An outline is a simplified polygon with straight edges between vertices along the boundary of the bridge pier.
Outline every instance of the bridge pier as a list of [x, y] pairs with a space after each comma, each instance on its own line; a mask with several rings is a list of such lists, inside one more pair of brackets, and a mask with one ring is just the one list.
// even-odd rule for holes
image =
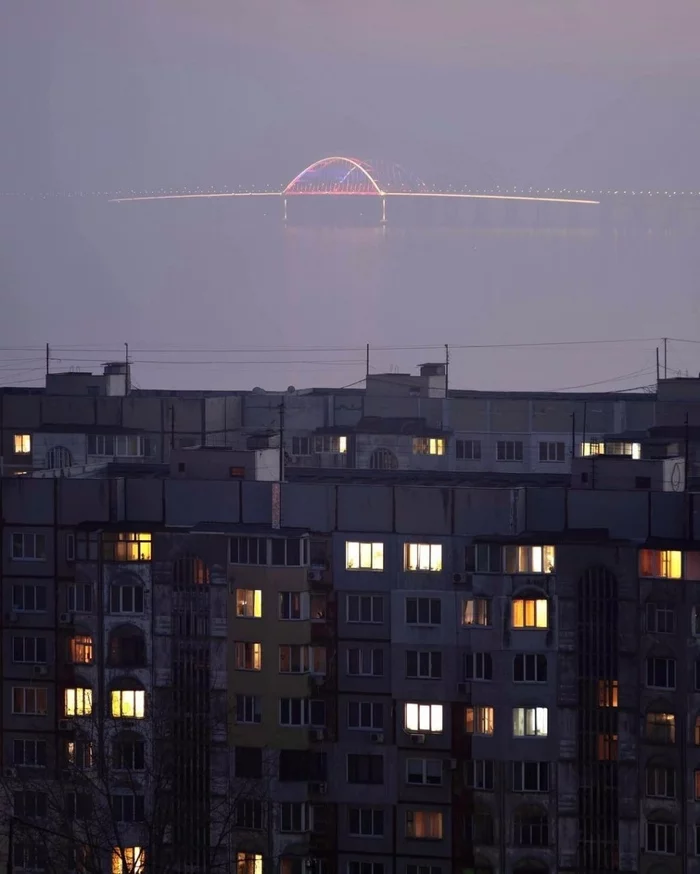
[[386, 212], [386, 201], [385, 197], [382, 197], [382, 216], [380, 222], [383, 225], [387, 223]]
[[287, 205], [287, 197], [283, 198], [283, 219], [285, 222], [288, 220]]

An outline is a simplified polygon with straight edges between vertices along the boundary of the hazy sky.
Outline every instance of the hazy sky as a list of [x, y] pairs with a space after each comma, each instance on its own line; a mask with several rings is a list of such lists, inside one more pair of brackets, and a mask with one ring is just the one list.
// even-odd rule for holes
[[[283, 185], [312, 160], [337, 153], [401, 163], [427, 182], [576, 188], [700, 188], [700, 1], [694, 0], [261, 0], [5, 0], [0, 3], [0, 192], [86, 192], [160, 188]], [[0, 345], [80, 342], [192, 345], [309, 346], [323, 336], [334, 342], [416, 345], [429, 329], [415, 314], [428, 286], [438, 288], [445, 315], [433, 311], [429, 342], [495, 342], [552, 337], [698, 335], [697, 245], [676, 240], [635, 247], [587, 244], [457, 241], [365, 242], [361, 234], [320, 238], [253, 231], [238, 213], [213, 209], [128, 213], [80, 211], [72, 202], [23, 211], [12, 198], [0, 197]], [[591, 360], [548, 359], [547, 366], [524, 361], [488, 367], [488, 385], [506, 387], [576, 385], [648, 367], [653, 346], [631, 361], [624, 347]], [[273, 382], [343, 382], [318, 369], [271, 375]], [[167, 370], [141, 383], [203, 384], [208, 377]], [[590, 315], [594, 301], [615, 306], [616, 321]], [[235, 378], [236, 384], [269, 379], [264, 369]], [[387, 362], [414, 367], [414, 355]], [[366, 315], [377, 309], [385, 314], [382, 324]], [[468, 374], [474, 388], [487, 380]], [[456, 385], [468, 378], [455, 369]]]

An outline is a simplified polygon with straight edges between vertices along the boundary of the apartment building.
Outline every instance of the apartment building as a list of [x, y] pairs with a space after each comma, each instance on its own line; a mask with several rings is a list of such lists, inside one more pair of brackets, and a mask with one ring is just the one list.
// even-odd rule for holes
[[444, 364], [423, 364], [419, 374], [371, 374], [364, 389], [293, 389], [285, 391], [169, 392], [133, 389], [129, 369], [123, 364], [108, 364], [103, 374], [69, 373], [48, 374], [45, 388], [0, 388], [0, 456], [5, 475], [41, 469], [98, 468], [109, 461], [134, 464], [168, 463], [173, 450], [198, 445], [256, 449], [279, 446], [281, 426], [287, 478], [308, 478], [331, 471], [340, 476], [421, 476], [429, 483], [433, 477], [500, 484], [517, 481], [562, 484], [570, 472], [572, 459], [607, 444], [623, 454], [638, 451], [651, 457], [668, 453], [682, 454], [687, 440], [693, 478], [699, 474], [700, 379], [661, 379], [656, 393], [488, 392], [448, 388]]
[[[12, 827], [14, 871], [46, 869], [70, 849], [75, 869], [124, 872], [237, 870], [238, 874], [449, 874], [453, 872], [700, 872], [700, 535], [700, 500], [664, 469], [679, 460], [636, 460], [617, 455], [577, 459], [570, 486], [488, 488], [376, 483], [273, 482], [266, 453], [179, 449], [169, 465], [106, 466], [87, 475], [7, 477], [0, 482], [3, 694], [1, 717], [4, 810]], [[87, 807], [87, 788], [96, 781], [110, 809]], [[72, 814], [57, 820], [56, 796]], [[651, 483], [638, 488], [639, 464]], [[595, 485], [582, 478], [596, 465]]]

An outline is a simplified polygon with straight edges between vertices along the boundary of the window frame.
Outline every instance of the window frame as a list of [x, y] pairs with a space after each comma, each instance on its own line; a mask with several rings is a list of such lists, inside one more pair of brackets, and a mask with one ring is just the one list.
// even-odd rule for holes
[[352, 572], [383, 572], [385, 568], [385, 545], [383, 541], [356, 541], [346, 540], [345, 545], [345, 570]]
[[493, 678], [493, 661], [491, 652], [485, 651], [471, 651], [463, 653], [463, 663], [462, 667], [464, 680], [470, 682], [490, 682]]
[[[510, 609], [510, 626], [512, 630], [523, 631], [548, 631], [550, 626], [549, 615], [549, 600], [546, 596], [540, 597], [519, 595], [511, 598]], [[540, 624], [544, 614], [545, 624]]]
[[[46, 534], [33, 532], [10, 532], [10, 560], [18, 562], [47, 562], [47, 538]], [[31, 544], [31, 549], [26, 548], [28, 544]]]
[[[445, 730], [445, 720], [444, 705], [440, 704], [420, 702], [404, 702], [403, 729], [410, 734], [443, 734]], [[414, 722], [415, 727], [411, 726], [410, 722]], [[415, 707], [415, 715], [413, 709]]]
[[[512, 708], [512, 733], [514, 738], [539, 738], [548, 736], [548, 728], [549, 716], [547, 707], [539, 706], [522, 706]], [[519, 726], [515, 721], [522, 722], [522, 732], [518, 731]], [[544, 723], [544, 730], [542, 730], [542, 720]]]
[[[442, 679], [442, 650], [414, 650], [412, 649], [405, 652], [405, 673], [406, 679], [417, 679], [438, 680]], [[411, 666], [409, 663], [415, 656], [415, 671], [411, 672]]]
[[443, 559], [443, 543], [410, 542], [406, 541], [404, 545], [404, 572], [411, 573], [440, 573], [444, 570]]
[[496, 442], [496, 460], [500, 462], [523, 462], [524, 458], [524, 445], [522, 440], [502, 440]]
[[[409, 626], [432, 627], [437, 627], [442, 625], [442, 599], [438, 597], [422, 596], [407, 596], [404, 600], [404, 612], [405, 624]], [[427, 619], [421, 619], [421, 612], [427, 612]], [[409, 613], [415, 613], [415, 619], [410, 618]]]
[[[406, 785], [419, 786], [429, 786], [434, 787], [443, 785], [443, 774], [444, 764], [443, 760], [436, 758], [416, 757], [410, 756], [406, 758], [405, 769], [405, 781]], [[412, 773], [421, 777], [421, 779], [410, 779]], [[413, 762], [414, 768], [412, 772], [411, 766]], [[414, 767], [418, 763], [418, 768]], [[428, 772], [433, 771], [432, 775]]]
[[262, 619], [263, 615], [262, 598], [262, 589], [235, 588], [236, 618], [243, 619]]
[[[519, 760], [512, 762], [511, 777], [511, 791], [521, 793], [549, 793], [551, 784], [550, 776], [550, 761], [539, 761]], [[528, 769], [533, 767], [537, 766], [533, 774], [527, 774]], [[537, 778], [533, 781], [533, 776]]]
[[[380, 594], [358, 593], [348, 593], [346, 596], [346, 622], [349, 624], [368, 624], [379, 625], [384, 624], [384, 596]], [[369, 614], [371, 618], [367, 619], [363, 619], [363, 606], [366, 606], [365, 602], [369, 602]], [[350, 608], [352, 604], [356, 604], [356, 611]], [[357, 612], [357, 618], [352, 618], [353, 612]], [[379, 618], [374, 618], [377, 612], [380, 614]]]
[[458, 460], [473, 461], [480, 461], [482, 457], [481, 444], [481, 439], [459, 438], [455, 440], [455, 457]]
[[[12, 703], [11, 711], [13, 715], [30, 716], [48, 716], [48, 687], [25, 686], [16, 685], [11, 687]], [[27, 701], [30, 696], [34, 696], [35, 708], [31, 710], [27, 709]], [[22, 709], [16, 709], [17, 696], [21, 692], [22, 702]], [[43, 697], [43, 709], [41, 700]]]
[[[520, 684], [546, 684], [548, 681], [548, 662], [546, 653], [530, 652], [520, 652], [513, 655], [513, 682]], [[522, 679], [518, 679], [517, 674], [517, 667], [520, 659], [522, 663]], [[542, 666], [544, 666], [544, 677], [542, 680], [540, 676]]]
[[488, 705], [467, 705], [464, 709], [464, 734], [474, 736], [493, 737], [495, 730], [495, 707]]
[[[461, 628], [489, 628], [493, 627], [493, 602], [491, 598], [482, 596], [473, 596], [462, 600], [461, 623]], [[468, 611], [471, 612], [474, 621], [466, 621]], [[481, 622], [476, 620], [483, 617], [487, 621]]]

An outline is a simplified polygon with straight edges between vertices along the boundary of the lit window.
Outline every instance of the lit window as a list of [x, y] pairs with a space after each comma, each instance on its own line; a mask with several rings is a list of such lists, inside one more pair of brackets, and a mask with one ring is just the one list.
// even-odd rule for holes
[[406, 812], [406, 838], [434, 840], [440, 840], [443, 836], [443, 816], [441, 811], [414, 811], [410, 810]]
[[441, 733], [443, 730], [443, 705], [439, 704], [427, 704], [405, 703], [405, 711], [404, 726], [407, 731], [412, 732], [418, 732]]
[[438, 572], [442, 570], [442, 544], [406, 543], [404, 553], [404, 566], [406, 571], [425, 571]]
[[530, 707], [526, 708], [513, 708], [513, 734], [515, 737], [538, 736], [547, 736], [548, 730], [548, 712], [547, 708], [541, 707]]
[[104, 561], [129, 562], [143, 562], [150, 561], [152, 552], [151, 533], [116, 532], [103, 534], [102, 549]]
[[19, 455], [26, 455], [31, 454], [32, 449], [31, 444], [32, 443], [30, 434], [14, 434], [14, 454]]
[[660, 712], [650, 712], [646, 714], [645, 723], [645, 731], [646, 739], [653, 742], [668, 744], [673, 744], [675, 741], [675, 715], [670, 713]]
[[550, 574], [555, 572], [555, 548], [551, 546], [523, 546], [509, 545], [504, 548], [504, 556], [505, 572], [509, 574]]
[[126, 847], [122, 848], [114, 848], [112, 854], [112, 863], [111, 870], [112, 874], [142, 874], [145, 870], [145, 851], [140, 847]]
[[437, 455], [442, 456], [445, 452], [445, 442], [444, 438], [413, 437], [413, 453], [420, 455]]
[[643, 577], [678, 579], [683, 577], [683, 555], [681, 551], [673, 550], [652, 550], [642, 549], [639, 555], [639, 575]]
[[618, 735], [605, 733], [597, 735], [597, 759], [600, 761], [615, 761], [617, 758], [618, 742]]
[[323, 435], [316, 435], [314, 443], [314, 448], [316, 453], [328, 453], [347, 454], [347, 436]]
[[548, 628], [548, 603], [546, 599], [526, 599], [521, 598], [512, 600], [512, 628], [535, 628], [544, 629]]
[[236, 616], [243, 618], [262, 618], [262, 591], [249, 589], [236, 589]]
[[235, 647], [235, 666], [237, 670], [261, 671], [262, 649], [262, 643], [236, 642]]
[[78, 687], [76, 688], [67, 688], [64, 693], [64, 712], [67, 717], [82, 716], [90, 715], [92, 712], [93, 697], [91, 688]]
[[145, 717], [145, 692], [140, 690], [115, 690], [111, 692], [111, 715], [115, 718], [141, 719]]
[[465, 708], [465, 733], [490, 736], [494, 734], [494, 708], [489, 706], [470, 706]]
[[619, 685], [617, 680], [598, 680], [598, 705], [601, 707], [609, 707], [618, 708], [618, 687]]
[[92, 637], [87, 635], [78, 635], [69, 639], [69, 660], [75, 664], [91, 664], [93, 660], [93, 644]]
[[241, 852], [236, 853], [236, 874], [263, 874], [263, 856], [260, 854]]
[[384, 544], [380, 542], [352, 542], [348, 541], [346, 544], [346, 569], [351, 570], [367, 570], [382, 571], [384, 568]]
[[601, 442], [585, 442], [581, 444], [581, 456], [603, 455], [605, 451], [605, 445]]
[[486, 598], [472, 598], [463, 600], [462, 609], [462, 626], [477, 626], [486, 627], [491, 625], [491, 601]]

